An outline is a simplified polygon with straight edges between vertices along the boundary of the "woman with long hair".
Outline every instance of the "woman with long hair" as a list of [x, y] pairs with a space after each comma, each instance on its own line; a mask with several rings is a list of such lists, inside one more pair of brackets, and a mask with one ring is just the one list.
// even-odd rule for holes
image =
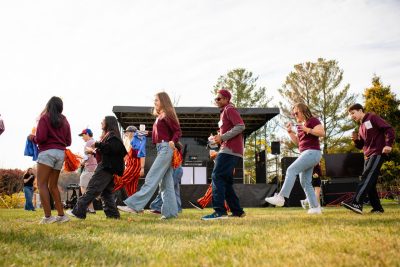
[[297, 135], [293, 130], [290, 122], [285, 125], [292, 142], [299, 146], [300, 156], [291, 164], [287, 170], [284, 183], [280, 192], [274, 196], [264, 199], [269, 203], [278, 206], [283, 206], [285, 202], [285, 198], [289, 198], [290, 194], [295, 182], [297, 174], [299, 175], [301, 185], [309, 202], [310, 208], [307, 214], [320, 214], [322, 213], [320, 205], [317, 201], [312, 185], [312, 175], [314, 167], [319, 163], [322, 156], [320, 148], [319, 138], [325, 136], [324, 128], [319, 120], [313, 116], [308, 106], [302, 103], [296, 103], [292, 109], [292, 113], [296, 120], [297, 125]]
[[161, 219], [165, 219], [177, 217], [178, 211], [175, 194], [173, 176], [173, 169], [171, 165], [172, 157], [175, 146], [181, 136], [181, 131], [179, 121], [169, 96], [164, 92], [160, 92], [155, 95], [153, 113], [156, 118], [152, 132], [152, 140], [157, 149], [157, 156], [146, 176], [145, 182], [139, 191], [124, 201], [127, 206], [117, 206], [122, 211], [136, 213], [141, 212], [150, 200], [159, 185], [163, 204], [161, 208]]
[[79, 219], [85, 219], [88, 207], [99, 194], [102, 201], [104, 214], [109, 218], [119, 219], [120, 215], [116, 206], [115, 199], [113, 191], [114, 187], [114, 175], [122, 175], [125, 167], [124, 158], [127, 153], [122, 141], [117, 120], [114, 116], [106, 116], [102, 121], [102, 133], [101, 140], [94, 143], [94, 149], [90, 153], [96, 153], [96, 156], [98, 164], [94, 174], [88, 184], [86, 192], [80, 197], [77, 203], [72, 210], [68, 210], [67, 213], [68, 214]]
[[[65, 215], [61, 201], [60, 193], [58, 187], [58, 180], [64, 161], [66, 147], [71, 146], [71, 136], [70, 125], [66, 118], [62, 113], [63, 109], [63, 102], [61, 98], [53, 96], [49, 100], [41, 114], [38, 123], [36, 131], [36, 135], [29, 135], [29, 139], [38, 145], [39, 152], [37, 162], [37, 182], [40, 196], [45, 215], [39, 223], [44, 224], [58, 222], [65, 222], [70, 219]], [[58, 217], [51, 216], [50, 193], [55, 203], [55, 207], [58, 213]]]

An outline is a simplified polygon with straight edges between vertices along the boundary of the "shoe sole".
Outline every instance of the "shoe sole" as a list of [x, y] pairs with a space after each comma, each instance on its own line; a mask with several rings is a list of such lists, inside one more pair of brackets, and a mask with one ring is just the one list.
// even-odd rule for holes
[[227, 217], [223, 217], [211, 218], [202, 218], [200, 219], [206, 221], [217, 220], [222, 220], [230, 218], [226, 216]]
[[189, 201], [190, 204], [195, 208], [199, 210], [200, 210], [204, 209], [200, 207], [195, 205], [195, 204]]
[[342, 206], [345, 207], [345, 208], [350, 210], [358, 214], [363, 214], [363, 212], [358, 209], [355, 208], [351, 206], [346, 203], [342, 203]]

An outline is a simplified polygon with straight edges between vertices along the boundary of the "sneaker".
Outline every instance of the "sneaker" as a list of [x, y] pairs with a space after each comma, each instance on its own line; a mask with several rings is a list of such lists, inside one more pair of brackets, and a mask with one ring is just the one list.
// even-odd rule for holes
[[241, 218], [246, 217], [246, 213], [244, 212], [239, 215], [237, 214], [233, 214], [233, 213], [227, 216], [230, 218]]
[[136, 214], [142, 213], [143, 212], [139, 212], [127, 206], [117, 206], [118, 210], [125, 212]]
[[94, 214], [96, 214], [96, 211], [93, 209], [89, 209], [88, 207], [87, 212], [87, 213]]
[[48, 217], [43, 217], [39, 223], [40, 224], [48, 224], [55, 223], [57, 221], [56, 217], [52, 216]]
[[201, 210], [204, 208], [196, 201], [189, 201], [189, 202], [193, 207], [197, 209]]
[[226, 214], [222, 215], [219, 214], [215, 212], [213, 214], [207, 215], [202, 217], [201, 220], [213, 220], [226, 219], [229, 217]]
[[150, 210], [149, 212], [153, 214], [159, 215], [160, 213], [161, 215], [161, 211], [155, 210]]
[[322, 214], [322, 212], [321, 207], [317, 207], [315, 208], [310, 208], [307, 213], [308, 214]]
[[360, 214], [364, 213], [362, 211], [362, 206], [358, 204], [350, 203], [348, 203], [342, 202], [341, 205], [346, 208], [356, 213]]
[[308, 204], [309, 204], [307, 199], [303, 199], [305, 200], [300, 200], [301, 205], [303, 209], [307, 209]]
[[276, 194], [272, 197], [269, 197], [265, 198], [265, 201], [273, 205], [282, 207], [283, 206], [284, 206], [285, 201], [284, 197], [280, 196], [279, 194], [275, 193]]
[[372, 213], [379, 214], [384, 213], [384, 209], [382, 208], [380, 209], [373, 209], [369, 212]]
[[62, 216], [56, 216], [56, 220], [58, 223], [62, 223], [70, 221], [70, 218], [66, 215], [65, 214]]
[[72, 217], [74, 217], [78, 219], [83, 219], [85, 218], [81, 218], [75, 215], [72, 211], [73, 210], [67, 210], [66, 213], [67, 214]]

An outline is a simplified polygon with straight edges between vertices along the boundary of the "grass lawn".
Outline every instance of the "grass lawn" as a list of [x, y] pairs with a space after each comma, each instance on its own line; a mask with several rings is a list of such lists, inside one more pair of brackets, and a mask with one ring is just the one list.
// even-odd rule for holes
[[73, 219], [69, 222], [62, 224], [39, 225], [38, 223], [43, 214], [41, 210], [34, 212], [27, 212], [21, 209], [8, 210], [0, 208], [0, 266], [7, 266], [206, 266], [400, 266], [400, 205], [395, 202], [385, 202], [385, 214], [368, 214], [370, 207], [366, 206], [364, 215], [358, 215], [339, 207], [324, 208], [324, 215], [309, 216], [302, 208], [246, 208], [247, 217], [215, 221], [201, 221], [200, 217], [211, 212], [211, 208], [201, 211], [186, 208], [178, 219], [161, 221], [153, 214], [134, 215], [124, 213], [121, 220], [107, 220], [101, 210], [95, 215], [89, 215], [85, 221]]

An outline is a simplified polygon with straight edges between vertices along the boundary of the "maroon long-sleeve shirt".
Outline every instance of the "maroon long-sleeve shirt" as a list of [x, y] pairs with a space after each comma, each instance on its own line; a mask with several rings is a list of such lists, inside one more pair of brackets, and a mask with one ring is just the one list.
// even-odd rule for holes
[[158, 117], [153, 125], [152, 136], [152, 141], [154, 144], [159, 143], [164, 141], [165, 142], [174, 141], [172, 142], [177, 143], [182, 134], [179, 123], [174, 120], [167, 117]]
[[387, 122], [377, 115], [372, 113], [366, 113], [363, 118], [361, 124], [359, 128], [358, 140], [355, 140], [356, 147], [363, 150], [365, 156], [369, 157], [373, 155], [381, 155], [384, 147], [388, 146], [392, 147], [395, 137], [395, 133], [393, 127], [388, 124]]
[[59, 128], [54, 128], [51, 126], [50, 117], [46, 114], [42, 115], [38, 123], [36, 131], [36, 135], [33, 140], [34, 142], [38, 144], [39, 153], [40, 152], [50, 149], [57, 149], [64, 150], [71, 145], [71, 132], [69, 123], [65, 117], [62, 126]]

